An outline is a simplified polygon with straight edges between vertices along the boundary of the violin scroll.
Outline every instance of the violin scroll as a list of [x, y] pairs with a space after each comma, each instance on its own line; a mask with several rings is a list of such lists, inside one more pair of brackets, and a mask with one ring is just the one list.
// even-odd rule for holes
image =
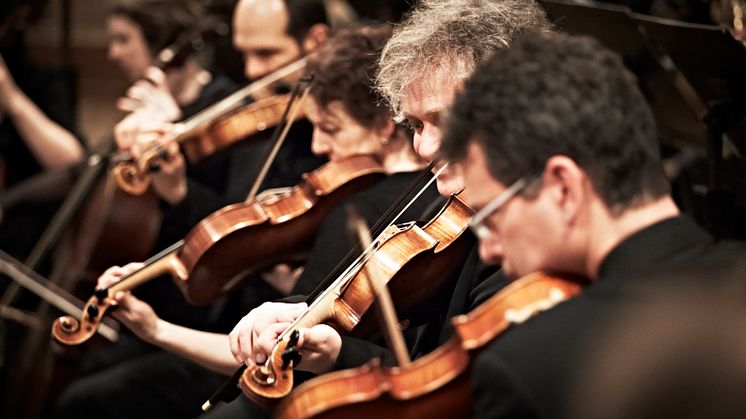
[[149, 174], [142, 172], [134, 161], [118, 162], [112, 169], [112, 174], [120, 188], [127, 193], [131, 195], [138, 196], [144, 194], [149, 188], [151, 181]]
[[132, 195], [138, 196], [144, 194], [148, 189], [152, 182], [152, 178], [151, 174], [156, 172], [161, 168], [157, 162], [158, 159], [167, 159], [168, 153], [163, 147], [156, 147], [145, 151], [141, 157], [137, 159], [118, 162], [112, 170], [115, 180], [122, 190]]
[[107, 310], [111, 306], [112, 302], [105, 290], [103, 293], [98, 292], [90, 298], [84, 307], [81, 321], [71, 316], [62, 316], [55, 320], [52, 326], [52, 334], [56, 341], [66, 345], [78, 345], [90, 339], [97, 331]]
[[296, 330], [290, 334], [289, 338], [281, 339], [274, 348], [272, 354], [264, 364], [251, 366], [242, 374], [239, 384], [244, 393], [253, 401], [265, 406], [273, 406], [290, 393], [293, 388], [293, 369], [300, 361], [300, 353], [296, 347], [300, 333]]

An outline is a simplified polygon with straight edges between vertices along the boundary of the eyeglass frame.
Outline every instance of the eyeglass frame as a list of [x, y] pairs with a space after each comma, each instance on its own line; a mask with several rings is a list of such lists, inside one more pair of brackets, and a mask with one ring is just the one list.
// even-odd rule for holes
[[536, 175], [534, 174], [524, 176], [515, 181], [505, 190], [496, 196], [481, 209], [474, 214], [469, 222], [468, 227], [477, 238], [483, 240], [488, 237], [491, 231], [489, 227], [484, 225], [484, 221], [490, 216], [505, 205], [511, 199], [520, 193], [524, 189], [534, 180]]

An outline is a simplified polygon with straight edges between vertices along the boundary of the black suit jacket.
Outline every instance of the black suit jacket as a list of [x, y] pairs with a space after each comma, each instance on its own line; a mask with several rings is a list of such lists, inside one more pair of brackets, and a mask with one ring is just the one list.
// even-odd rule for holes
[[[472, 381], [478, 418], [545, 418], [562, 417], [588, 354], [593, 350], [599, 334], [618, 311], [628, 305], [652, 298], [660, 298], [665, 286], [704, 288], [715, 285], [731, 271], [734, 264], [746, 254], [742, 246], [734, 243], [716, 245], [713, 239], [692, 221], [684, 217], [676, 217], [654, 224], [624, 240], [603, 260], [597, 281], [578, 296], [509, 330], [497, 338], [476, 359], [472, 372]], [[618, 342], [622, 346], [630, 342]]]

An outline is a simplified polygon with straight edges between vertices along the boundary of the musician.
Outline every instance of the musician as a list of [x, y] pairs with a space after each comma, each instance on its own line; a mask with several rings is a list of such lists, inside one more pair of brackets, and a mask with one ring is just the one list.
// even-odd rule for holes
[[[410, 16], [398, 27], [382, 53], [377, 84], [394, 111], [406, 119], [415, 131], [413, 144], [420, 157], [427, 161], [435, 161], [440, 143], [443, 113], [463, 81], [477, 64], [495, 51], [506, 47], [521, 32], [529, 29], [548, 30], [549, 25], [541, 8], [535, 3], [528, 1], [493, 1], [437, 0], [421, 1]], [[452, 296], [445, 304], [422, 308], [428, 320], [407, 331], [412, 358], [429, 352], [448, 339], [452, 331], [448, 321], [452, 316], [467, 312], [492, 295], [506, 283], [501, 276], [479, 264], [475, 246], [454, 281]], [[392, 363], [391, 354], [383, 348], [366, 341], [341, 336], [329, 326], [319, 325], [302, 331], [299, 343], [303, 357], [298, 369], [320, 373], [339, 368], [348, 368], [361, 365], [375, 357], [382, 357], [385, 363]], [[248, 314], [234, 329], [230, 336], [232, 352], [238, 362], [263, 362], [273, 347], [278, 336], [306, 306], [275, 303], [264, 305]], [[437, 180], [438, 191], [444, 196], [464, 189], [458, 166], [451, 166]]]
[[[376, 105], [381, 101], [372, 87], [372, 78], [378, 53], [390, 35], [390, 28], [383, 26], [341, 31], [310, 60], [307, 71], [317, 75], [306, 105], [306, 114], [314, 126], [312, 146], [315, 153], [326, 156], [332, 161], [359, 154], [371, 155], [380, 159], [387, 176], [368, 189], [355, 195], [349, 200], [372, 225], [416, 177], [424, 166], [412, 149], [409, 130], [393, 122], [387, 108]], [[199, 412], [199, 406], [216, 387], [214, 375], [191, 363], [168, 354], [157, 354], [138, 361], [125, 363], [107, 372], [83, 380], [70, 390], [63, 403], [64, 414], [84, 416], [113, 415], [117, 411], [140, 417], [170, 412], [189, 417]], [[229, 351], [226, 335], [203, 332], [176, 325], [158, 318], [150, 306], [130, 294], [117, 296], [121, 312], [127, 326], [145, 340], [222, 372], [231, 372], [238, 366]], [[341, 208], [325, 220], [311, 254], [312, 259], [299, 281], [319, 283], [353, 245], [338, 225], [344, 221], [345, 212]], [[431, 187], [404, 215], [410, 219], [421, 213], [437, 195]], [[132, 264], [123, 268], [113, 267], [100, 280], [105, 284], [140, 266]], [[150, 400], [154, 393], [166, 401]], [[99, 405], [98, 400], [106, 400], [106, 406]], [[178, 381], [180, 385], [177, 389], [171, 385]], [[182, 388], [188, 383], [189, 390]]]
[[[187, 60], [183, 70], [163, 72], [148, 66], [149, 60], [136, 59], [133, 44], [137, 34], [125, 36], [128, 32], [119, 14], [122, 9], [130, 19], [140, 18], [142, 28], [141, 38], [166, 38], [149, 36], [160, 28], [162, 20], [175, 20], [179, 15], [173, 16], [171, 9], [183, 9], [182, 15], [189, 16], [192, 25], [181, 28], [193, 30], [209, 26], [201, 21], [203, 13], [195, 13], [195, 7], [184, 6], [179, 1], [175, 6], [166, 0], [136, 0], [134, 11], [127, 1], [114, 10], [109, 25], [115, 33], [110, 51], [111, 58], [128, 57], [128, 73], [145, 75], [146, 80], [137, 81], [117, 104], [124, 110], [134, 110], [115, 129], [119, 147], [138, 155], [164, 132], [174, 128], [168, 122], [184, 119], [229, 94], [213, 95], [197, 108], [183, 108], [185, 99], [195, 86], [210, 80], [210, 75], [189, 67], [197, 65], [195, 59]], [[195, 165], [186, 164], [177, 144], [168, 145], [168, 157], [159, 163], [160, 170], [153, 178], [153, 190], [168, 203], [166, 218], [177, 219], [163, 230], [167, 239], [158, 240], [161, 248], [182, 237], [200, 220], [218, 208], [243, 200], [268, 151], [267, 142], [260, 144], [243, 144], [226, 160], [225, 156], [211, 156]], [[321, 1], [286, 3], [278, 0], [258, 7], [260, 2], [241, 1], [237, 4], [234, 16], [234, 45], [244, 54], [246, 61], [245, 74], [251, 80], [255, 80], [298, 59], [324, 41], [328, 30]], [[310, 125], [300, 121], [292, 130], [268, 177], [266, 186], [283, 186], [296, 183], [302, 175], [324, 162], [310, 154]], [[171, 87], [175, 83], [187, 84], [187, 88], [175, 90]], [[295, 79], [289, 79], [279, 87], [286, 87]], [[118, 39], [126, 40], [120, 48], [116, 44]], [[149, 48], [153, 52], [161, 49]]]
[[[35, 15], [40, 14], [36, 6], [13, 0], [3, 2], [0, 12], [0, 195], [10, 190], [43, 171], [58, 170], [61, 178], [64, 169], [78, 163], [85, 156], [85, 148], [76, 127], [72, 88], [65, 73], [41, 69], [30, 62], [26, 56], [23, 31]], [[58, 203], [55, 195], [49, 203], [47, 198], [40, 200], [34, 197], [10, 208], [1, 208], [0, 248], [19, 258], [27, 256], [51, 218]]]
[[681, 215], [670, 195], [669, 185], [661, 167], [654, 120], [633, 76], [625, 68], [620, 58], [590, 39], [556, 34], [529, 34], [495, 55], [473, 73], [453, 106], [446, 128], [440, 156], [463, 167], [468, 203], [477, 211], [472, 226], [480, 240], [480, 257], [488, 263], [501, 263], [505, 273], [513, 279], [535, 271], [565, 272], [590, 278], [592, 284], [579, 296], [510, 330], [495, 340], [477, 359], [472, 372], [478, 417], [561, 417], [577, 373], [612, 311], [631, 303], [666, 299], [659, 286], [669, 281], [677, 288], [718, 288], [734, 263], [745, 255], [743, 247], [730, 244], [716, 245], [713, 238], [691, 220]]

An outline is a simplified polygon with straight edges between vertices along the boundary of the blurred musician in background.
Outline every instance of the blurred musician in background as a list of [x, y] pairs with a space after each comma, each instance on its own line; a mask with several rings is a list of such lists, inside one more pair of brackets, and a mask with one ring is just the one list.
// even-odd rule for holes
[[[45, 170], [57, 170], [72, 166], [85, 156], [85, 148], [78, 134], [75, 119], [74, 95], [70, 74], [60, 71], [43, 70], [29, 62], [25, 54], [24, 30], [33, 18], [39, 15], [46, 2], [26, 2], [10, 0], [0, 4], [0, 195]], [[0, 249], [20, 258], [26, 257], [49, 221], [56, 208], [56, 202], [28, 202], [3, 211], [0, 229]]]

